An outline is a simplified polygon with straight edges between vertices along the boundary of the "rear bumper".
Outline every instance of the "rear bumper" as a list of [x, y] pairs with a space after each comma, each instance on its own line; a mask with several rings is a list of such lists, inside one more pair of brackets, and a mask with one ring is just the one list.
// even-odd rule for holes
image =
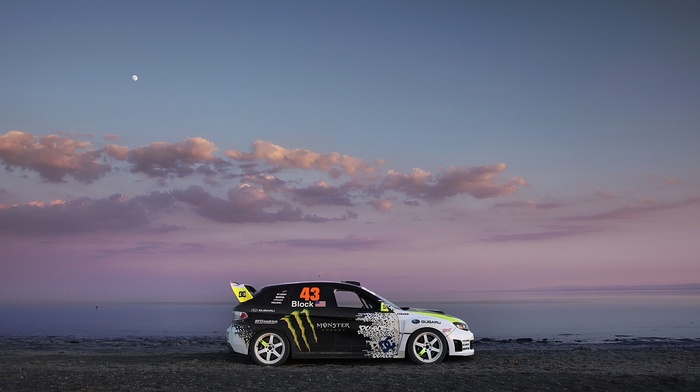
[[238, 353], [248, 355], [248, 347], [245, 341], [238, 332], [235, 326], [231, 325], [226, 331], [228, 350]]

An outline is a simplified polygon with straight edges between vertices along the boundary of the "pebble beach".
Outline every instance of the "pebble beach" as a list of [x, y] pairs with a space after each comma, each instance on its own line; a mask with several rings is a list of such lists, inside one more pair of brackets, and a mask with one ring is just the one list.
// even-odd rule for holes
[[475, 342], [476, 356], [463, 358], [452, 357], [436, 365], [416, 365], [407, 360], [290, 360], [282, 366], [273, 368], [255, 365], [246, 356], [229, 353], [223, 338], [211, 337], [191, 337], [90, 339], [66, 337], [3, 337], [0, 341], [0, 391], [169, 391], [328, 391], [332, 390], [387, 391], [522, 391], [563, 390], [580, 391], [700, 391], [700, 340], [630, 339], [601, 344], [560, 344], [526, 339], [501, 341], [487, 340]]

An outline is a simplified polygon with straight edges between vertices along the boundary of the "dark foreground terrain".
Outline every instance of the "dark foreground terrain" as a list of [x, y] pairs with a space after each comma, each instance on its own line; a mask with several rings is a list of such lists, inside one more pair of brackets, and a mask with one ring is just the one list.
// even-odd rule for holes
[[256, 366], [244, 356], [229, 353], [221, 338], [148, 338], [92, 339], [34, 337], [30, 338], [0, 337], [0, 391], [7, 391], [336, 391], [458, 391], [543, 390], [566, 391], [700, 391], [700, 341], [630, 341], [605, 344], [572, 345], [535, 342], [505, 342], [481, 341], [476, 343], [477, 354], [470, 358], [451, 358], [439, 365], [425, 366], [415, 365], [407, 360], [374, 360], [290, 361], [282, 367], [273, 368]]

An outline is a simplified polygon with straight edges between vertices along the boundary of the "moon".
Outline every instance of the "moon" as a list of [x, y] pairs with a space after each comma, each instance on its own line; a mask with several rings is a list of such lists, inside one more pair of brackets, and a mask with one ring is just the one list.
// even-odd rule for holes
[[133, 76], [132, 74], [132, 79], [135, 83], [138, 79], [138, 76], [135, 74]]

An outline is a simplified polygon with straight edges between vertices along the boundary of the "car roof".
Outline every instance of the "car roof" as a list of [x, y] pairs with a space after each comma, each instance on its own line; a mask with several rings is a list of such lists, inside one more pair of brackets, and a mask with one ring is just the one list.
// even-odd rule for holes
[[260, 290], [266, 289], [267, 288], [285, 286], [292, 285], [315, 284], [327, 284], [347, 286], [359, 288], [364, 288], [359, 282], [355, 281], [341, 281], [319, 280], [317, 281], [311, 280], [307, 281], [295, 281], [280, 283], [273, 284], [264, 286]]

